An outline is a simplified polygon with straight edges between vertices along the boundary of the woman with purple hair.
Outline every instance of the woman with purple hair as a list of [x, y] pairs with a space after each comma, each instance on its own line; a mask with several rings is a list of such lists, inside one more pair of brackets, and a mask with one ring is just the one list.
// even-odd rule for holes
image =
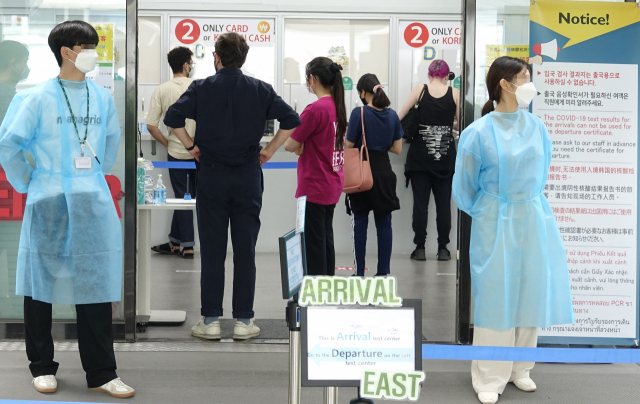
[[414, 199], [413, 214], [413, 225], [415, 249], [411, 255], [411, 259], [422, 261], [426, 260], [425, 246], [427, 234], [428, 207], [431, 191], [435, 197], [438, 238], [438, 260], [443, 261], [451, 260], [451, 256], [447, 246], [450, 242], [449, 235], [451, 227], [451, 205], [452, 179], [455, 167], [456, 147], [451, 130], [458, 129], [457, 118], [459, 114], [459, 91], [448, 86], [449, 66], [444, 60], [434, 60], [429, 67], [429, 84], [415, 86], [399, 114], [401, 121], [414, 106], [418, 103], [419, 134], [411, 139], [407, 139], [411, 144], [407, 156], [405, 171], [408, 186], [411, 181]]

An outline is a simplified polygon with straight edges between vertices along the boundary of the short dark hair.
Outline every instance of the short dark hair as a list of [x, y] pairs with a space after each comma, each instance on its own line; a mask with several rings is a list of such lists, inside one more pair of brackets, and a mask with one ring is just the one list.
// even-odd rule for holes
[[175, 73], [180, 73], [183, 71], [183, 67], [185, 63], [189, 63], [192, 59], [193, 53], [189, 48], [182, 46], [178, 46], [171, 50], [167, 55], [168, 62], [174, 74]]
[[97, 46], [99, 42], [99, 37], [94, 27], [83, 21], [74, 20], [76, 21], [68, 21], [58, 24], [51, 32], [48, 38], [48, 44], [56, 59], [60, 67], [62, 64], [61, 47], [66, 47], [71, 49], [75, 46], [86, 44], [92, 44]]
[[226, 68], [234, 68], [238, 69], [242, 67], [246, 59], [249, 49], [249, 47], [244, 37], [236, 33], [232, 32], [230, 33], [226, 33], [219, 36], [215, 43], [215, 53], [221, 58], [221, 64]]
[[6, 40], [1, 42], [0, 43], [0, 55], [3, 55], [0, 59], [0, 71], [4, 71], [10, 66], [12, 61], [19, 60], [24, 58], [28, 58], [29, 54], [28, 48], [24, 45], [22, 43], [10, 40]]

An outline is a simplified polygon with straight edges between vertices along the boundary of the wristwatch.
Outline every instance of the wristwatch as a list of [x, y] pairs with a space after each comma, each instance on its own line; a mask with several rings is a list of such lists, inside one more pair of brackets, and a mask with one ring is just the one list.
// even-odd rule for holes
[[185, 147], [186, 150], [188, 151], [192, 151], [196, 146], [195, 141], [192, 146], [188, 148]]

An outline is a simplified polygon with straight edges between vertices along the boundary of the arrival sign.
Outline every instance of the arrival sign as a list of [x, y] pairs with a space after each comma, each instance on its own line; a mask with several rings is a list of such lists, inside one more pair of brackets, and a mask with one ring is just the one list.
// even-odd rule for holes
[[359, 386], [363, 371], [412, 372], [417, 370], [416, 363], [421, 363], [421, 350], [415, 347], [421, 344], [421, 332], [416, 330], [416, 307], [409, 306], [397, 307], [354, 307], [310, 306], [303, 309], [303, 350], [303, 386]]

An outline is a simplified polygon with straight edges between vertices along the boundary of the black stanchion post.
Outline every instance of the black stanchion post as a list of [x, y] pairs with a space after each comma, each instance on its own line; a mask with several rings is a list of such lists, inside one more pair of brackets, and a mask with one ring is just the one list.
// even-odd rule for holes
[[360, 392], [360, 387], [357, 388], [358, 396], [358, 397], [351, 400], [350, 403], [351, 404], [374, 404], [374, 401], [370, 399], [361, 397]]
[[289, 357], [290, 361], [289, 368], [290, 373], [289, 382], [289, 404], [301, 404], [301, 346], [300, 325], [299, 306], [297, 300], [298, 295], [296, 294], [293, 299], [288, 301], [286, 312], [286, 318], [289, 329], [290, 336], [289, 343]]

